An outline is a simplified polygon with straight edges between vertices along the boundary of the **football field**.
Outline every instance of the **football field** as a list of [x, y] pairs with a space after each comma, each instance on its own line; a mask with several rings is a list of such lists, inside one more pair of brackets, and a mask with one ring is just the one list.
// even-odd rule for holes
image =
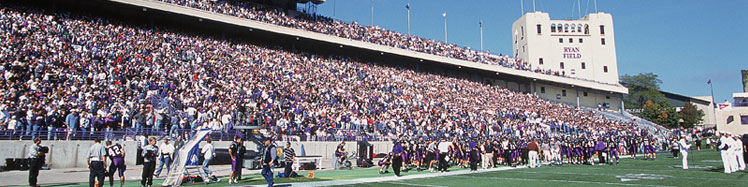
[[618, 165], [598, 165], [594, 166], [584, 165], [569, 165], [537, 168], [533, 169], [525, 168], [492, 172], [428, 178], [405, 180], [393, 182], [358, 184], [354, 186], [389, 186], [396, 185], [419, 186], [544, 186], [548, 187], [571, 186], [711, 186], [715, 187], [732, 186], [748, 186], [748, 172], [742, 171], [730, 174], [724, 174], [720, 155], [717, 151], [706, 150], [698, 152], [692, 152], [689, 156], [689, 170], [681, 170], [681, 158], [674, 159], [671, 154], [659, 154], [657, 160], [639, 160], [625, 159]]
[[[275, 178], [275, 184], [282, 186], [329, 186], [333, 185], [348, 186], [494, 186], [544, 186], [548, 187], [571, 186], [711, 186], [715, 187], [732, 186], [748, 186], [748, 172], [742, 171], [731, 174], [724, 174], [719, 152], [711, 150], [692, 152], [689, 156], [689, 170], [680, 169], [681, 159], [674, 159], [671, 154], [659, 154], [657, 160], [644, 160], [622, 159], [619, 165], [579, 165], [547, 166], [533, 169], [520, 167], [516, 168], [503, 167], [476, 173], [471, 173], [464, 169], [458, 169], [454, 166], [448, 173], [435, 173], [410, 171], [400, 178], [394, 177], [392, 173], [383, 175], [378, 174], [378, 168], [331, 171], [315, 171], [315, 178], [300, 177], [296, 178]], [[220, 183], [207, 184], [186, 184], [182, 186], [267, 186], [261, 175], [245, 175], [239, 184], [228, 185], [224, 177]], [[51, 186], [88, 186], [84, 182], [74, 184], [59, 184]], [[125, 186], [140, 186], [139, 181], [127, 181]], [[162, 180], [154, 180], [154, 186], [160, 186]], [[299, 176], [306, 176], [308, 173], [301, 171]]]

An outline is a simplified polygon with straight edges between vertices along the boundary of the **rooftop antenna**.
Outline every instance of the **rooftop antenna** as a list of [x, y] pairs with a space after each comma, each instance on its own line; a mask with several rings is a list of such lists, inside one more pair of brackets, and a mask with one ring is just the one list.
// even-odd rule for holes
[[594, 0], [595, 12], [597, 13], [598, 12], [597, 5], [597, 0]]
[[524, 8], [523, 1], [525, 0], [520, 0], [521, 4], [520, 2], [521, 6], [521, 15], [524, 15]]
[[581, 19], [581, 5], [580, 0], [577, 0], [578, 10], [578, 16], [579, 14], [578, 19]]
[[535, 0], [533, 0], [533, 12], [535, 12], [536, 11]]

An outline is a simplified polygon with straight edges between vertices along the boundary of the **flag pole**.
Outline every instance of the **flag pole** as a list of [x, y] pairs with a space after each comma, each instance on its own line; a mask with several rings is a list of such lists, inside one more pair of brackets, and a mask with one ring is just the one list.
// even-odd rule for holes
[[716, 109], [716, 105], [713, 90], [713, 85], [710, 78], [710, 80], [708, 82], [710, 86], [711, 91], [712, 101], [713, 117], [713, 121], [716, 128], [717, 123], [716, 118], [717, 118]]

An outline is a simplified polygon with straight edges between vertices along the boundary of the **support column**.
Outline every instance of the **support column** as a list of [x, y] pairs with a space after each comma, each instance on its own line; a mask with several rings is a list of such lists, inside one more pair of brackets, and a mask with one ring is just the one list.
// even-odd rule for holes
[[580, 107], [580, 101], [579, 92], [578, 88], [575, 88], [576, 92], [576, 99], [577, 109], [581, 108]]
[[620, 112], [622, 114], [624, 114], [625, 108], [624, 102], [624, 98], [623, 94], [620, 94], [620, 103], [621, 101]]

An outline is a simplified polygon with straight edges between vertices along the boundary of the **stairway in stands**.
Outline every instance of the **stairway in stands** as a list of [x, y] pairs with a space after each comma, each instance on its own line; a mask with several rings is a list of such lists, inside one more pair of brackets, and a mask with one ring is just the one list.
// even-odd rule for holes
[[598, 110], [591, 108], [583, 107], [584, 111], [593, 112], [599, 114], [610, 120], [613, 120], [627, 122], [635, 121], [638, 126], [648, 129], [649, 133], [656, 135], [669, 132], [666, 128], [647, 120], [633, 115], [627, 112], [620, 113], [618, 112], [614, 112], [602, 110]]

